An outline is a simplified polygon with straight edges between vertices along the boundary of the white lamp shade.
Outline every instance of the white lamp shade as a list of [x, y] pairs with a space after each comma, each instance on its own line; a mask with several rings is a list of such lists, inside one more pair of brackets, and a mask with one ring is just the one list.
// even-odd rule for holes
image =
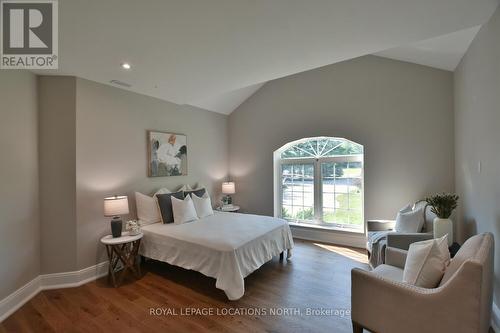
[[225, 194], [234, 194], [235, 192], [235, 186], [234, 182], [226, 182], [222, 183], [222, 193]]
[[115, 216], [128, 214], [129, 212], [128, 197], [126, 196], [116, 196], [112, 197], [109, 197], [104, 199], [104, 215], [107, 216]]

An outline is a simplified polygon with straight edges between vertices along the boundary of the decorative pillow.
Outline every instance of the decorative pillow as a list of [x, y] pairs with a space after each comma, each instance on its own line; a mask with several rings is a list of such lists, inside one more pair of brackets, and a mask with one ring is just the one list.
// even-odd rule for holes
[[158, 209], [157, 200], [153, 197], [143, 194], [139, 192], [135, 192], [136, 205], [138, 218], [142, 223], [142, 225], [146, 225], [154, 223], [160, 222], [161, 220], [160, 214]]
[[206, 187], [203, 183], [199, 182], [197, 183], [195, 184], [197, 185], [190, 187], [192, 186], [186, 185], [190, 188], [187, 190], [196, 190], [204, 188], [206, 188]]
[[189, 186], [191, 185], [185, 184], [181, 186], [177, 191], [189, 191], [193, 189]]
[[192, 200], [191, 196], [187, 196], [183, 199], [178, 199], [173, 196], [171, 198], [172, 204], [174, 223], [176, 224], [180, 224], [198, 219], [195, 207]]
[[[165, 188], [160, 188], [160, 189], [156, 191], [153, 195], [153, 197], [158, 196], [156, 195], [163, 194], [174, 193], [174, 191], [169, 190], [171, 189]], [[177, 192], [176, 190], [175, 192]]]
[[184, 192], [180, 191], [179, 192], [171, 193], [160, 194], [156, 195], [157, 202], [160, 213], [161, 219], [163, 223], [173, 223], [174, 221], [173, 213], [172, 208], [172, 202], [171, 197], [172, 197], [183, 200], [183, 193]]
[[412, 210], [409, 204], [407, 206], [400, 210], [397, 215], [395, 227], [395, 231], [401, 233], [417, 233], [421, 231], [424, 224], [424, 215], [423, 208]]
[[175, 191], [173, 191], [165, 187], [161, 188], [154, 193], [153, 196], [153, 197], [157, 195], [158, 194], [165, 194], [177, 192], [184, 191], [191, 191], [192, 189], [190, 186], [185, 184], [180, 187]]
[[184, 191], [184, 196], [186, 197], [190, 195], [194, 194], [199, 197], [201, 197], [207, 192], [205, 188], [199, 188], [201, 189], [190, 190]]
[[437, 287], [445, 272], [446, 268], [450, 261], [450, 254], [448, 249], [447, 234], [441, 238], [412, 243], [409, 248], [403, 274], [403, 282], [409, 283], [416, 286], [427, 288], [433, 288]]
[[206, 192], [202, 197], [198, 197], [194, 192], [191, 196], [198, 218], [203, 218], [214, 214], [210, 198]]
[[404, 213], [411, 212], [412, 210], [412, 206], [409, 202], [408, 204], [399, 210], [399, 213]]

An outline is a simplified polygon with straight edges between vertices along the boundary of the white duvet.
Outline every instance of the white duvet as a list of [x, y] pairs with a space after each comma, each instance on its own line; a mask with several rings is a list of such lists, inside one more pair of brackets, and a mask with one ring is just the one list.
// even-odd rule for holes
[[200, 272], [216, 279], [216, 287], [223, 290], [231, 301], [241, 298], [244, 294], [244, 278], [275, 256], [286, 250], [290, 256], [293, 245], [293, 239], [287, 222], [281, 219], [270, 217], [255, 215], [221, 212], [199, 220], [178, 225], [157, 223], [141, 227], [144, 236], [141, 242], [140, 254], [146, 257]]

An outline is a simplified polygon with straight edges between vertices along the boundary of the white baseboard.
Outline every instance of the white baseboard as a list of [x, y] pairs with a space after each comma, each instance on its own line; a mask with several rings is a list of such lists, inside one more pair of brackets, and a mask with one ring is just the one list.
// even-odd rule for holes
[[44, 290], [66, 288], [77, 287], [89, 282], [97, 279], [107, 274], [108, 262], [104, 262], [78, 271], [58, 273], [48, 274], [38, 276], [8, 296], [2, 300], [0, 300], [0, 323], [41, 291]]
[[366, 237], [363, 233], [358, 234], [350, 232], [334, 231], [304, 227], [294, 226], [292, 225], [290, 226], [293, 237], [295, 238], [313, 241], [329, 243], [359, 248], [366, 248]]
[[492, 311], [492, 315], [491, 324], [492, 327], [496, 333], [500, 333], [500, 310], [496, 304], [497, 303], [493, 303]]
[[17, 310], [23, 305], [36, 295], [41, 289], [40, 280], [40, 276], [38, 276], [11, 294], [0, 301], [0, 322], [1, 322]]
[[66, 288], [77, 287], [101, 277], [107, 274], [108, 266], [108, 262], [105, 262], [89, 267], [78, 271], [58, 273], [40, 275], [41, 285], [43, 290]]

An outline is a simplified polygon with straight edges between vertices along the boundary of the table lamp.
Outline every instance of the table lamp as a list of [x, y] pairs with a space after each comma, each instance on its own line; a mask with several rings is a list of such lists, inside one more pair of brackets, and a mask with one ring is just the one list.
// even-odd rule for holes
[[127, 196], [115, 196], [109, 197], [104, 199], [104, 216], [109, 217], [113, 217], [111, 221], [111, 226], [112, 236], [115, 238], [120, 237], [122, 232], [122, 221], [119, 215], [125, 215], [129, 213], [128, 198]]
[[232, 205], [232, 199], [230, 195], [231, 194], [235, 194], [235, 183], [233, 182], [223, 182], [222, 185], [222, 193], [226, 195], [223, 198], [223, 203], [225, 206], [229, 206]]

